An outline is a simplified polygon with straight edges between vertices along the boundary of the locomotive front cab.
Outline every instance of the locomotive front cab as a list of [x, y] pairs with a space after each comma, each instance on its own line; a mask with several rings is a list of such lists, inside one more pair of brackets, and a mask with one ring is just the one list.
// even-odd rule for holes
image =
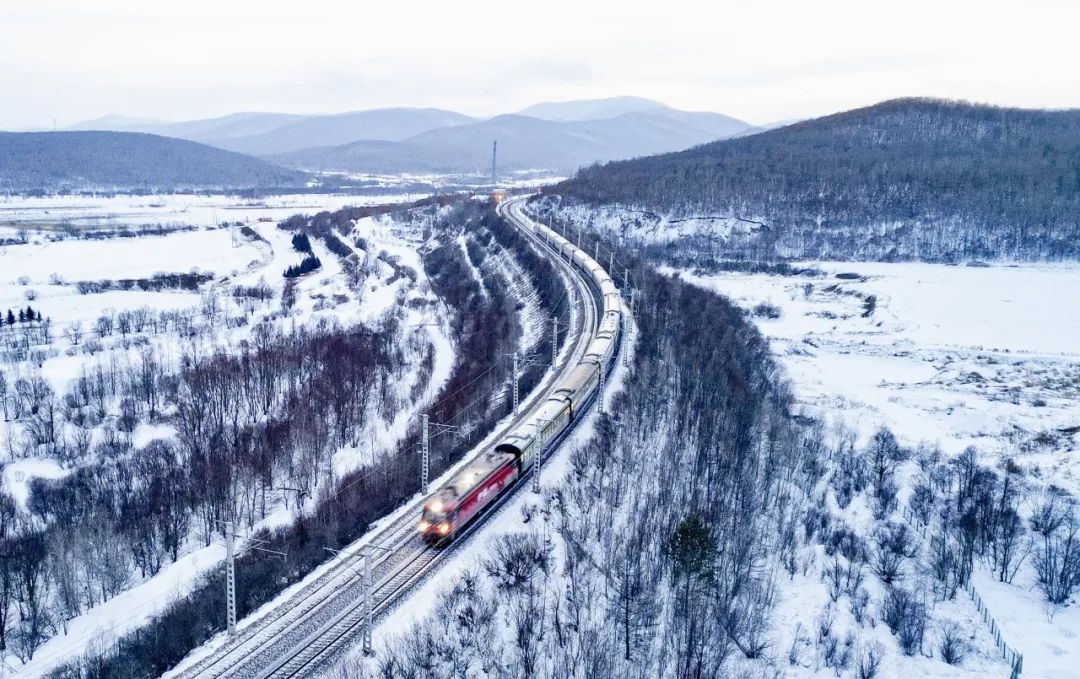
[[452, 534], [452, 514], [446, 511], [443, 503], [436, 499], [429, 502], [424, 506], [418, 526], [418, 530], [425, 541], [434, 544], [447, 539]]

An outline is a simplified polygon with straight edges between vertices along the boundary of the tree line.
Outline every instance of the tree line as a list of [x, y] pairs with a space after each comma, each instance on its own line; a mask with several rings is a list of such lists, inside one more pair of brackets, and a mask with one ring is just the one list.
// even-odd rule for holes
[[735, 228], [729, 235], [692, 236], [669, 246], [674, 250], [724, 259], [778, 260], [833, 259], [948, 261], [981, 259], [1058, 260], [1080, 256], [1080, 172], [1075, 161], [1080, 150], [1080, 115], [1075, 111], [1039, 111], [999, 108], [933, 100], [901, 99], [684, 151], [586, 168], [555, 190], [563, 198], [632, 209], [624, 214], [627, 223], [638, 222], [644, 230], [660, 228], [667, 222], [696, 218]]

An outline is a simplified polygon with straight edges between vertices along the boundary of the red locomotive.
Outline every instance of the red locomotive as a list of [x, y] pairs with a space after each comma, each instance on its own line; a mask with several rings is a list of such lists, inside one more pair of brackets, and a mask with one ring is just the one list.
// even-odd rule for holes
[[444, 486], [431, 496], [425, 505], [418, 528], [425, 540], [434, 544], [441, 544], [449, 541], [484, 507], [520, 476], [521, 468], [517, 456], [507, 452], [490, 451], [463, 468]]

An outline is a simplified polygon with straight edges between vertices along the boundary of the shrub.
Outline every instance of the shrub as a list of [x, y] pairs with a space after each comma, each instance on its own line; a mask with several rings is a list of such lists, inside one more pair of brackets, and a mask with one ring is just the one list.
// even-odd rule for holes
[[874, 548], [872, 554], [871, 564], [874, 571], [886, 584], [890, 584], [900, 576], [900, 570], [904, 562], [915, 555], [917, 549], [913, 543], [911, 532], [905, 524], [890, 522], [878, 528], [874, 536]]
[[881, 664], [883, 653], [881, 645], [876, 642], [874, 642], [860, 649], [856, 672], [857, 679], [875, 679], [879, 670]]
[[755, 316], [761, 318], [765, 318], [775, 320], [781, 317], [781, 308], [771, 303], [761, 302], [753, 307], [752, 311]]
[[901, 649], [905, 654], [910, 656], [920, 651], [924, 635], [927, 618], [927, 610], [925, 604], [917, 600], [914, 592], [898, 587], [892, 587], [888, 590], [882, 610], [882, 619], [896, 637]]
[[958, 625], [954, 623], [942, 624], [941, 633], [941, 638], [939, 644], [939, 653], [943, 661], [950, 665], [957, 665], [961, 663], [967, 652], [966, 643], [963, 638], [963, 634]]
[[1080, 587], [1080, 522], [1071, 509], [1058, 529], [1044, 536], [1042, 548], [1037, 552], [1034, 563], [1039, 584], [1048, 602], [1053, 605], [1061, 605], [1068, 601], [1076, 589]]
[[867, 557], [867, 546], [864, 540], [845, 525], [841, 525], [833, 529], [828, 538], [824, 543], [825, 551], [829, 556], [839, 553], [851, 562], [864, 563]]

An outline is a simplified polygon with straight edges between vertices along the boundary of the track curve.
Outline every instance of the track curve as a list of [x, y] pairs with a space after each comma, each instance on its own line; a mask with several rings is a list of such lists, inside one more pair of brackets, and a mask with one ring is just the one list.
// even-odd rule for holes
[[[225, 677], [260, 679], [311, 676], [317, 667], [348, 644], [361, 631], [364, 621], [364, 598], [362, 578], [348, 562], [338, 562], [298, 590], [290, 599], [255, 620], [243, 625], [239, 633], [192, 666], [171, 675], [185, 679], [214, 679]], [[498, 213], [519, 228], [539, 251], [555, 262], [573, 294], [572, 335], [561, 353], [556, 372], [533, 392], [516, 415], [500, 426], [474, 450], [470, 459], [529, 419], [559, 387], [561, 381], [581, 362], [600, 325], [601, 292], [574, 263], [573, 244], [564, 243], [557, 253], [550, 240], [538, 234], [542, 228], [523, 214], [521, 198], [511, 198], [498, 206]], [[372, 610], [376, 618], [388, 611], [424, 577], [432, 573], [449, 554], [457, 550], [526, 485], [524, 479], [491, 506], [448, 547], [436, 550], [423, 542], [416, 533], [415, 522], [426, 496], [420, 494], [399, 516], [367, 542], [380, 548], [372, 563], [373, 589]], [[550, 452], [568, 432], [569, 428], [547, 447]]]

